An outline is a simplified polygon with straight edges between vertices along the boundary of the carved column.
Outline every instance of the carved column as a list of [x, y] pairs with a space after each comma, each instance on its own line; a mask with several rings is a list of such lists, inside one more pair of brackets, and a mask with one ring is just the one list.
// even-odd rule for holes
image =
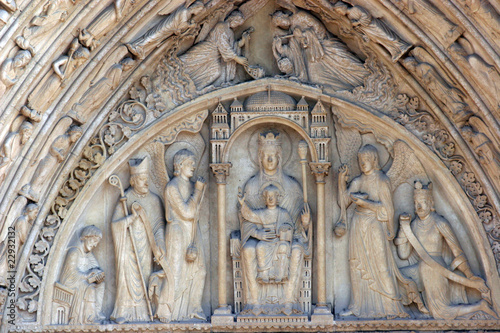
[[333, 316], [327, 303], [326, 294], [326, 248], [325, 207], [325, 178], [332, 163], [326, 162], [310, 162], [310, 167], [312, 172], [315, 177], [317, 188], [317, 226], [315, 234], [316, 243], [317, 267], [316, 272], [317, 298], [317, 304], [311, 319], [313, 321], [320, 321], [326, 324], [333, 323]]
[[227, 302], [227, 292], [226, 288], [227, 264], [226, 260], [227, 256], [227, 250], [228, 246], [226, 238], [226, 179], [229, 174], [231, 163], [218, 163], [210, 165], [216, 179], [217, 187], [217, 197], [218, 243], [218, 293], [219, 307], [214, 312], [214, 316], [212, 316], [212, 322], [216, 321], [218, 323], [229, 323], [233, 321], [233, 317], [231, 313], [231, 308]]

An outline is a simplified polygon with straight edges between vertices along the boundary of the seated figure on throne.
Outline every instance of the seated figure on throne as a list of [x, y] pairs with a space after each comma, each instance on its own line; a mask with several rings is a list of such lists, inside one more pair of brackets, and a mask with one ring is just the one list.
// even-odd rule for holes
[[[302, 188], [296, 180], [282, 171], [282, 151], [280, 134], [274, 131], [267, 131], [259, 135], [258, 150], [259, 172], [247, 181], [243, 190], [245, 194], [244, 202], [253, 212], [257, 212], [254, 217], [270, 214], [270, 207], [259, 211], [258, 209], [266, 206], [264, 199], [268, 200], [277, 190], [267, 188], [270, 184], [279, 189], [282, 195], [279, 201], [279, 212], [287, 212], [279, 215], [285, 215], [276, 220], [278, 224], [290, 223], [291, 229], [291, 236], [287, 244], [290, 248], [282, 259], [283, 267], [288, 267], [283, 276], [287, 276], [287, 281], [279, 280], [279, 276], [274, 275], [274, 281], [267, 281], [264, 271], [259, 272], [259, 268], [267, 267], [267, 260], [259, 260], [259, 253], [264, 252], [263, 248], [269, 246], [278, 251], [285, 249], [275, 245], [270, 245], [276, 237], [276, 229], [263, 227], [253, 222], [254, 218], [246, 219], [244, 213], [240, 218], [241, 222], [242, 248], [241, 253], [244, 284], [245, 305], [241, 314], [282, 314], [302, 313], [298, 303], [298, 293], [304, 257], [310, 255], [311, 236], [309, 207], [304, 207]], [[273, 223], [273, 219], [264, 219], [264, 225]], [[270, 254], [264, 253], [265, 258], [271, 258]]]
[[258, 233], [262, 230], [269, 236], [259, 241], [256, 246], [257, 268], [257, 281], [261, 283], [282, 283], [288, 280], [288, 263], [290, 254], [292, 237], [292, 221], [289, 213], [284, 209], [279, 206], [279, 189], [275, 186], [271, 184], [266, 187], [263, 192], [263, 196], [267, 207], [263, 209], [255, 209], [253, 210], [246, 205], [244, 196], [240, 193], [239, 200], [241, 207], [240, 212], [243, 218], [247, 221], [255, 224], [255, 232]]

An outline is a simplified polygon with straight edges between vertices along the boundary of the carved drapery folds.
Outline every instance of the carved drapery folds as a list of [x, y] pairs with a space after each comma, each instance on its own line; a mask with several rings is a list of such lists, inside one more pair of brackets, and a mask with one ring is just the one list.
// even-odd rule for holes
[[[429, 0], [365, 2], [360, 6], [351, 2], [316, 0], [185, 1], [157, 2], [118, 0], [100, 6], [82, 1], [45, 1], [40, 8], [27, 10], [27, 1], [0, 1], [0, 7], [17, 19], [16, 5], [26, 13], [29, 24], [9, 31], [8, 51], [0, 52], [0, 103], [7, 111], [1, 115], [0, 184], [0, 268], [10, 269], [14, 259], [17, 271], [0, 275], [0, 306], [14, 303], [19, 328], [77, 330], [150, 330], [335, 329], [446, 329], [491, 328], [498, 324], [499, 299], [500, 227], [498, 196], [500, 192], [500, 144], [497, 121], [500, 68], [491, 39], [498, 35], [496, 6], [485, 1], [460, 1], [443, 4]], [[14, 329], [6, 309], [0, 319], [8, 331]], [[58, 36], [64, 26], [72, 29], [72, 37]], [[0, 21], [10, 20], [0, 9]]]

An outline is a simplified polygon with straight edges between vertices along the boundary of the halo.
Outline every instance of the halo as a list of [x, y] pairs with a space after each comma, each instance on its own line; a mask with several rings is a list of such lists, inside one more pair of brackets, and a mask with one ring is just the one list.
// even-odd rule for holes
[[282, 168], [288, 163], [291, 157], [292, 153], [292, 148], [291, 139], [288, 133], [282, 129], [278, 129], [274, 127], [267, 127], [261, 128], [261, 127], [254, 130], [254, 132], [250, 135], [247, 143], [247, 147], [252, 147], [252, 143], [254, 142], [256, 143], [257, 149], [248, 149], [248, 154], [250, 159], [254, 165], [258, 168], [259, 166], [258, 159], [258, 136], [263, 132], [267, 131], [272, 130], [276, 131], [280, 133], [282, 145], [281, 144], [282, 150]]
[[[165, 162], [169, 175], [173, 175], [174, 168], [173, 163], [173, 158], [177, 152], [183, 149], [187, 149], [191, 151], [195, 155], [195, 159], [196, 169], [198, 169], [202, 156], [204, 149], [204, 141], [200, 136], [201, 142], [198, 142], [197, 138], [192, 135], [186, 136], [180, 135], [184, 133], [182, 133], [177, 137], [178, 141], [171, 144], [167, 149], [165, 155]], [[191, 141], [184, 141], [188, 139]]]

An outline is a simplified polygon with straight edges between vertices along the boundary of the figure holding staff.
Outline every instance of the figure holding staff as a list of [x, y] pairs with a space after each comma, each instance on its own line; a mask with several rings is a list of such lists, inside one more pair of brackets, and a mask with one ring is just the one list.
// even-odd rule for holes
[[[172, 280], [162, 284], [159, 290], [157, 316], [162, 322], [196, 319], [207, 320], [201, 305], [204, 287], [206, 272], [203, 249], [201, 242], [199, 228], [199, 212], [206, 184], [203, 178], [199, 177], [195, 183], [190, 180], [196, 170], [195, 154], [187, 149], [181, 149], [173, 157], [174, 171], [174, 176], [165, 187], [165, 212], [167, 221], [166, 236], [167, 249], [166, 254], [166, 259], [169, 264], [172, 276]], [[163, 278], [160, 271], [159, 279]]]
[[[112, 220], [111, 229], [114, 243], [116, 263], [117, 291], [114, 309], [110, 318], [119, 324], [127, 322], [152, 321], [152, 315], [146, 286], [153, 269], [153, 250], [148, 237], [148, 228], [154, 231], [155, 244], [160, 244], [161, 251], [165, 254], [164, 231], [164, 221], [163, 206], [161, 200], [157, 195], [150, 192], [148, 186], [148, 178], [149, 168], [147, 159], [140, 160], [130, 160], [129, 164], [131, 176], [130, 181], [130, 186], [123, 194], [115, 209]], [[146, 213], [136, 213], [140, 211]]]

